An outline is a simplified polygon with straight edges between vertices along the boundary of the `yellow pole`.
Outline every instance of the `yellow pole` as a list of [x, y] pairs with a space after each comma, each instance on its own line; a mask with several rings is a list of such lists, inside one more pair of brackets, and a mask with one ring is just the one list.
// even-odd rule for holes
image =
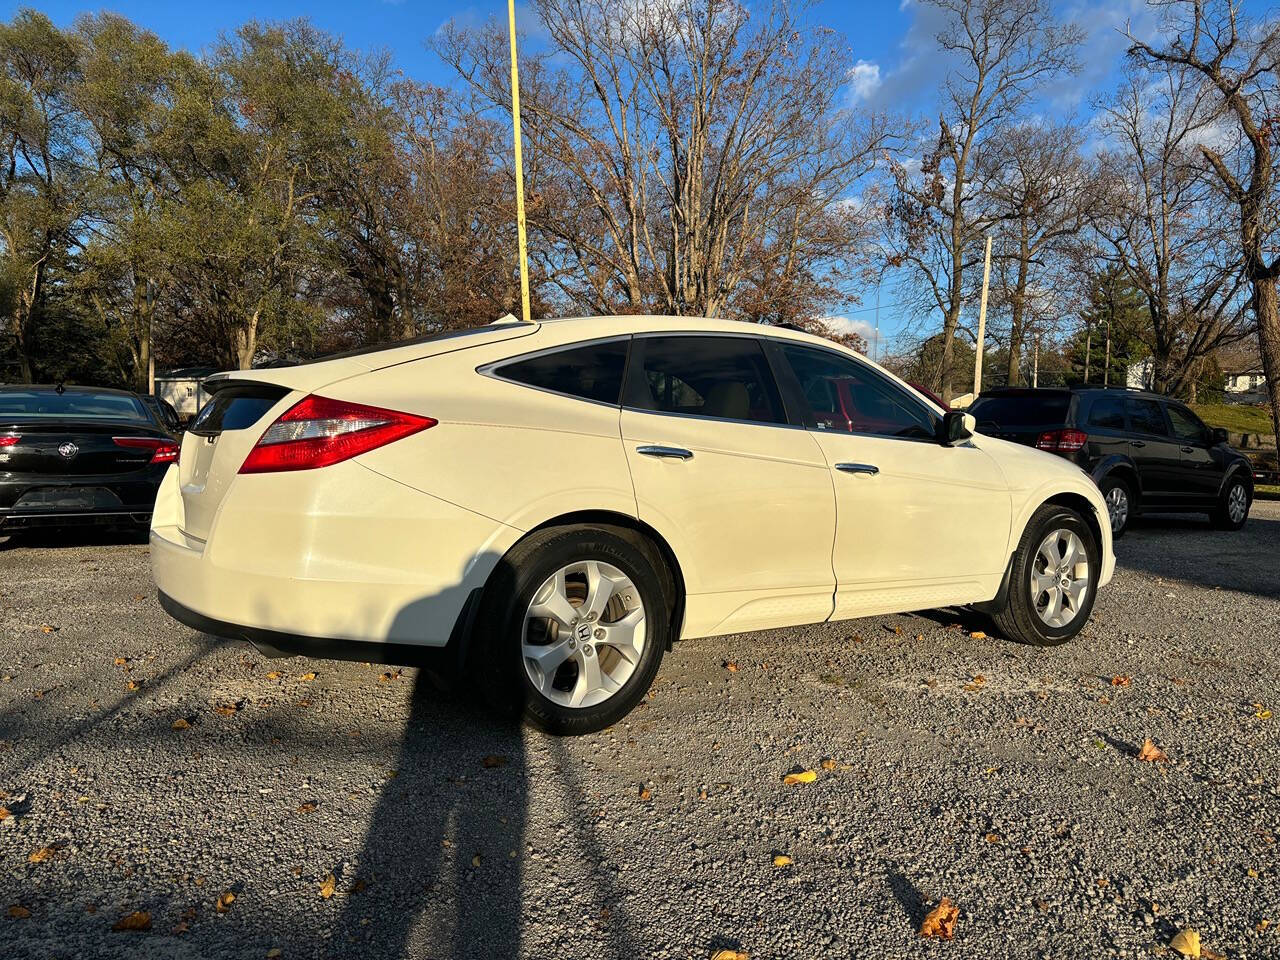
[[980, 302], [980, 307], [976, 348], [974, 382], [973, 393], [975, 397], [981, 392], [984, 342], [985, 338], [985, 317], [987, 305], [992, 239], [989, 233], [986, 240], [984, 271]]
[[508, 0], [510, 38], [512, 105], [514, 136], [514, 154], [516, 190], [517, 220], [522, 309], [523, 322], [531, 322], [527, 256], [527, 247], [522, 160], [522, 140], [520, 115], [515, 12], [515, 0]]

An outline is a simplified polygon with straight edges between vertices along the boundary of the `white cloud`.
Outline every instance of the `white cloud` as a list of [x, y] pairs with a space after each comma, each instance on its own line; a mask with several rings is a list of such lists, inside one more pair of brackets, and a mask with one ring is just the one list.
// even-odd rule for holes
[[851, 91], [851, 95], [854, 101], [862, 101], [871, 98], [879, 88], [881, 84], [881, 75], [878, 63], [859, 59], [849, 73], [849, 80]]
[[842, 332], [854, 333], [861, 336], [866, 342], [870, 353], [875, 354], [877, 334], [874, 326], [871, 322], [842, 315], [836, 315], [819, 318], [836, 330]]

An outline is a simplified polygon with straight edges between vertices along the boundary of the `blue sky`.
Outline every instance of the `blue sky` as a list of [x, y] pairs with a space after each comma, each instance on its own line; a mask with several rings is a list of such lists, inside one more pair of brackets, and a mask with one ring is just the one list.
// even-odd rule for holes
[[[446, 20], [457, 18], [478, 23], [491, 16], [506, 17], [504, 0], [483, 3], [379, 2], [352, 2], [269, 0], [202, 3], [117, 0], [104, 5], [65, 0], [3, 5], [6, 19], [20, 6], [36, 6], [61, 25], [69, 25], [78, 13], [106, 8], [124, 15], [171, 43], [196, 52], [246, 20], [309, 17], [317, 26], [343, 37], [350, 48], [390, 50], [400, 68], [417, 79], [443, 84], [451, 83], [452, 75], [425, 46], [425, 42]], [[881, 109], [929, 112], [947, 65], [938, 53], [934, 39], [941, 23], [938, 12], [913, 0], [826, 0], [817, 4], [810, 15], [815, 24], [835, 29], [847, 39], [855, 66], [848, 93], [850, 101]], [[1068, 0], [1056, 4], [1060, 17], [1078, 22], [1087, 32], [1080, 75], [1057, 82], [1033, 108], [1041, 113], [1089, 118], [1091, 96], [1114, 89], [1127, 45], [1121, 30], [1131, 22], [1136, 35], [1151, 36], [1158, 18], [1144, 0]], [[863, 291], [860, 304], [849, 303], [846, 312], [865, 333], [872, 317], [876, 291]], [[882, 293], [881, 325], [892, 334], [899, 326], [888, 285]], [[530, 9], [517, 5], [517, 18], [532, 26]], [[1259, 14], [1265, 4], [1245, 3]]]

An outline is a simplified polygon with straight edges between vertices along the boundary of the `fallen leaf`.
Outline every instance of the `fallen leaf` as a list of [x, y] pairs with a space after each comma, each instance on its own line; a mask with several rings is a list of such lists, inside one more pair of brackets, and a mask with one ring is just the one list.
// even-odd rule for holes
[[171, 930], [171, 935], [178, 936], [188, 933], [190, 928], [188, 920], [181, 920], [175, 924]]
[[1272, 710], [1264, 708], [1260, 708], [1255, 711], [1254, 716], [1259, 719], [1264, 720], [1269, 720], [1272, 716]]
[[379, 679], [379, 682], [389, 682], [401, 677], [401, 670], [396, 668], [396, 670], [382, 673]]
[[1127, 687], [1131, 686], [1131, 679], [1129, 676], [1121, 675], [1112, 676], [1111, 683], [1112, 687]]
[[1170, 942], [1170, 946], [1181, 955], [1188, 957], [1198, 958], [1202, 956], [1202, 948], [1200, 934], [1196, 930], [1187, 928], [1178, 932]]
[[239, 711], [239, 704], [222, 704], [224, 705], [219, 705], [214, 708], [215, 712], [224, 716], [233, 716]]
[[114, 665], [119, 666], [123, 666], [128, 663], [128, 659], [124, 657], [118, 657], [114, 659]]
[[996, 833], [993, 832], [985, 834], [986, 841], [991, 844], [1000, 844], [1002, 840], [1001, 836]]
[[270, 680], [274, 680], [279, 679], [282, 674], [277, 670], [266, 672], [265, 677]]
[[333, 874], [329, 874], [322, 885], [320, 892], [321, 899], [330, 899], [333, 895], [336, 889], [336, 879]]
[[281, 948], [277, 947], [270, 949], [266, 954], [267, 960], [275, 960], [280, 957], [281, 957], [283, 952]]
[[317, 676], [315, 672], [308, 672], [299, 676], [298, 678], [300, 681], [307, 682], [313, 681]]
[[958, 915], [958, 908], [953, 905], [947, 897], [943, 897], [937, 906], [932, 909], [925, 918], [918, 933], [921, 937], [930, 938], [953, 939]]
[[773, 859], [773, 863], [775, 867], [782, 868], [786, 867], [792, 864], [793, 862], [792, 858], [783, 854], [778, 854]]
[[739, 669], [737, 664], [733, 661], [725, 661], [723, 665], [728, 672], [732, 673], [736, 673]]
[[42, 863], [52, 858], [58, 851], [60, 844], [53, 844], [38, 849], [30, 854], [28, 858], [28, 863]]
[[185, 718], [177, 718], [171, 725], [171, 729], [176, 730], [185, 730], [190, 728], [190, 724]]
[[987, 638], [985, 632], [981, 631], [972, 631], [969, 635], [971, 639], [975, 639], [979, 640]]
[[823, 770], [833, 770], [836, 766], [836, 762], [830, 758], [826, 758], [821, 761], [820, 766]]
[[136, 911], [120, 918], [112, 927], [112, 931], [147, 931], [151, 929], [151, 917], [148, 911]]
[[12, 816], [11, 811], [6, 807], [0, 804], [0, 823]]
[[139, 684], [133, 680], [129, 680], [126, 685], [127, 689], [131, 691], [135, 691], [139, 688]]
[[1154, 743], [1150, 738], [1146, 738], [1137, 755], [1138, 760], [1146, 762], [1162, 762], [1168, 759], [1166, 754], [1158, 747]]
[[712, 955], [711, 960], [749, 960], [749, 953], [728, 949], [719, 949]]
[[30, 918], [31, 914], [30, 910], [24, 906], [15, 904], [8, 907], [8, 914], [11, 918], [20, 919]]
[[897, 635], [901, 635], [903, 632], [901, 625], [895, 625], [893, 629], [896, 636]]
[[639, 790], [639, 800], [646, 801], [651, 798], [651, 791], [649, 787], [645, 786], [641, 786]]
[[482, 760], [483, 767], [489, 769], [497, 768], [507, 764], [508, 760], [507, 756], [491, 754], [485, 756]]
[[817, 778], [817, 773], [812, 770], [808, 770], [801, 772], [788, 774], [784, 776], [783, 781], [784, 785], [792, 786], [800, 784], [806, 784], [814, 782]]
[[310, 707], [313, 701], [310, 699], [305, 698], [297, 701], [296, 705], [303, 708]]
[[481, 864], [481, 855], [478, 853], [473, 856], [472, 861], [472, 866], [478, 868]]
[[217, 898], [215, 906], [218, 913], [226, 913], [232, 903], [236, 898], [234, 893], [227, 891], [222, 894]]
[[298, 806], [297, 811], [299, 813], [306, 814], [314, 812], [317, 808], [317, 804], [312, 801], [307, 801]]
[[58, 632], [60, 629], [60, 627], [46, 624], [41, 626], [41, 631], [47, 634]]

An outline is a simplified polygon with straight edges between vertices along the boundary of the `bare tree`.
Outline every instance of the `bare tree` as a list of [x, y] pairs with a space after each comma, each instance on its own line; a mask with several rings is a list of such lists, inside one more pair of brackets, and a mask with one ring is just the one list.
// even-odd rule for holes
[[[853, 184], [871, 167], [880, 136], [841, 107], [849, 53], [836, 35], [804, 24], [805, 5], [778, 1], [753, 15], [733, 0], [646, 0], [620, 5], [603, 0], [542, 0], [535, 7], [552, 49], [522, 66], [521, 108], [537, 187], [527, 217], [542, 247], [543, 273], [573, 306], [602, 312], [646, 310], [709, 315], [724, 313], [748, 281], [756, 285], [755, 310], [772, 314], [781, 298], [796, 300], [799, 281], [815, 277], [819, 288], [853, 252], [857, 233], [837, 209]], [[498, 24], [481, 31], [446, 28], [436, 45], [442, 57], [497, 108], [511, 103], [505, 49]]]
[[1057, 22], [1046, 0], [928, 0], [948, 15], [948, 26], [937, 38], [942, 53], [956, 62], [944, 85], [934, 146], [927, 148], [918, 170], [912, 165], [921, 143], [908, 144], [892, 170], [896, 189], [888, 220], [888, 261], [895, 266], [906, 266], [921, 282], [925, 302], [942, 313], [942, 351], [936, 388], [948, 403], [953, 393], [952, 350], [962, 308], [969, 293], [965, 275], [981, 255], [981, 237], [991, 220], [980, 208], [975, 159], [987, 140], [1012, 121], [1029, 96], [1053, 78], [1077, 70], [1076, 53], [1084, 37], [1078, 26]]
[[[1056, 299], [1049, 292], [1066, 290], [1054, 276], [1069, 260], [1071, 242], [1088, 224], [1098, 198], [1096, 175], [1083, 155], [1084, 133], [1077, 125], [1066, 123], [1053, 125], [1021, 124], [1007, 129], [994, 138], [980, 157], [981, 179], [986, 185], [987, 212], [1001, 237], [998, 259], [998, 300], [1007, 311], [1009, 322], [1007, 368], [1007, 385], [1019, 385], [1021, 350], [1033, 299]], [[1042, 316], [1050, 312], [1043, 304], [1035, 311]]]
[[1280, 24], [1274, 18], [1260, 23], [1241, 16], [1239, 4], [1231, 0], [1182, 0], [1162, 3], [1168, 15], [1164, 26], [1171, 35], [1166, 43], [1154, 46], [1131, 36], [1131, 55], [1140, 62], [1184, 70], [1204, 86], [1218, 123], [1231, 125], [1226, 141], [1197, 145], [1220, 187], [1237, 210], [1238, 245], [1243, 272], [1251, 288], [1251, 307], [1256, 318], [1261, 357], [1269, 395], [1274, 432], [1280, 437], [1280, 311], [1277, 306], [1277, 279], [1280, 275], [1280, 257], [1275, 256], [1274, 244], [1277, 227], [1277, 171], [1273, 145], [1278, 108], [1277, 59], [1280, 55]]

